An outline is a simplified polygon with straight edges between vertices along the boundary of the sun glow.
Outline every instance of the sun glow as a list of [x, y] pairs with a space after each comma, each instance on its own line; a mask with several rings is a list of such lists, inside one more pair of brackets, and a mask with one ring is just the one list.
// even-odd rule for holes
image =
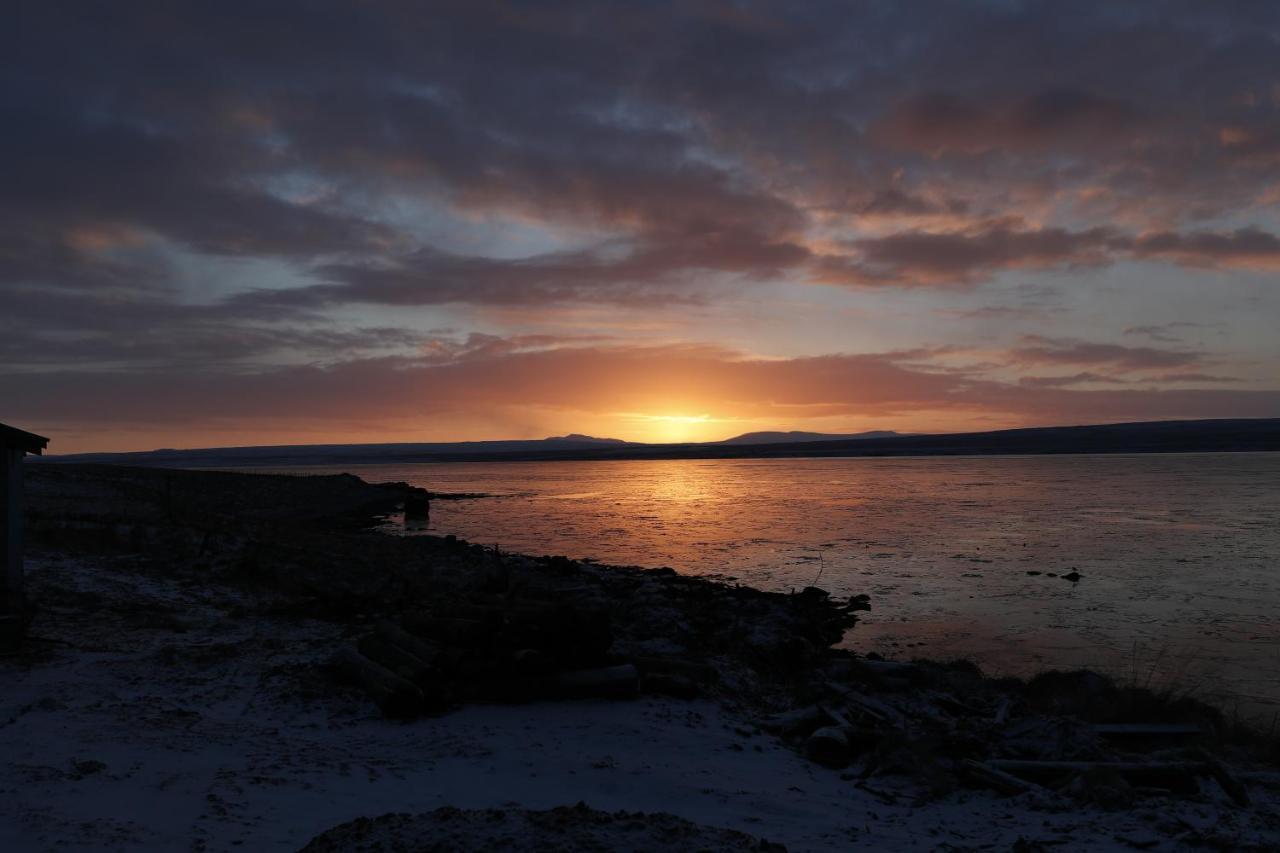
[[694, 415], [672, 414], [627, 414], [626, 418], [636, 423], [644, 437], [640, 440], [656, 443], [676, 443], [714, 440], [721, 437], [719, 433], [723, 431], [724, 419], [715, 418], [707, 414]]

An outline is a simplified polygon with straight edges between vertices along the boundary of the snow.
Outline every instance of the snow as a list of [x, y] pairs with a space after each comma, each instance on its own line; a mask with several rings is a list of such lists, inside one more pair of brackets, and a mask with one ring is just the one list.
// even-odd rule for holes
[[44, 603], [23, 656], [0, 660], [0, 754], [0, 850], [295, 850], [329, 827], [363, 816], [429, 811], [441, 806], [549, 808], [583, 802], [598, 810], [667, 813], [707, 826], [740, 830], [798, 850], [934, 850], [940, 847], [1010, 849], [1020, 838], [1078, 849], [1131, 849], [1154, 840], [1156, 849], [1175, 849], [1179, 833], [1215, 833], [1238, 846], [1280, 843], [1273, 793], [1256, 790], [1254, 811], [1234, 811], [1216, 803], [1150, 799], [1130, 811], [1106, 812], [1028, 795], [1010, 800], [980, 791], [959, 791], [920, 805], [920, 786], [905, 779], [877, 778], [863, 785], [810, 763], [730, 706], [653, 697], [627, 701], [550, 702], [518, 706], [469, 706], [441, 717], [402, 724], [384, 720], [362, 696], [331, 684], [312, 665], [345, 640], [341, 626], [282, 614], [270, 592], [169, 578], [142, 559], [91, 559], [44, 553], [29, 563], [32, 595]]

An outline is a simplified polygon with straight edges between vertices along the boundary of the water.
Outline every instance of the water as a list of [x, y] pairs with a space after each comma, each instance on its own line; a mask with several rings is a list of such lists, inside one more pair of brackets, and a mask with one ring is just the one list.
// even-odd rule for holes
[[[682, 572], [731, 578], [762, 588], [784, 590], [816, 584], [836, 594], [870, 593], [873, 609], [847, 639], [848, 646], [893, 657], [969, 657], [992, 673], [1025, 674], [1048, 667], [1092, 666], [1153, 687], [1185, 686], [1256, 716], [1280, 707], [1280, 454], [1171, 455], [872, 459], [691, 460], [380, 465], [349, 468], [369, 481], [402, 480], [440, 492], [484, 492], [492, 498], [433, 502], [430, 530], [513, 551], [586, 557], [617, 564], [670, 566]], [[1055, 576], [1074, 571], [1084, 576], [1077, 584]]]

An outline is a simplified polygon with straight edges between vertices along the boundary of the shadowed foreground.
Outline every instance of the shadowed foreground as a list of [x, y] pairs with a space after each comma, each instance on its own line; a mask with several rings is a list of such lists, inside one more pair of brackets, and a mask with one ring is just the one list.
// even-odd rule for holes
[[[285, 478], [177, 473], [65, 468], [33, 478], [31, 596], [37, 607], [23, 654], [0, 662], [6, 685], [0, 743], [9, 761], [0, 772], [0, 844], [9, 849], [295, 849], [340, 823], [312, 849], [355, 850], [377, 841], [404, 849], [487, 849], [507, 832], [522, 838], [529, 825], [555, 832], [553, 847], [590, 846], [598, 837], [655, 849], [753, 849], [735, 830], [798, 850], [975, 848], [1065, 844], [1088, 849], [1273, 849], [1280, 840], [1274, 772], [1204, 707], [1121, 690], [1094, 676], [1055, 676], [1026, 683], [983, 680], [973, 667], [879, 662], [830, 648], [850, 613], [820, 594], [774, 595], [656, 572], [520, 557], [430, 537], [403, 539], [359, 530], [356, 519], [405, 497], [400, 487], [363, 487], [353, 478]], [[385, 619], [486, 599], [533, 600], [549, 587], [608, 609], [616, 659], [664, 658], [712, 668], [717, 676], [686, 699], [648, 690], [629, 700], [564, 699], [500, 705], [468, 694], [471, 682], [453, 675], [457, 699], [441, 714], [403, 723], [384, 718], [363, 691], [337, 679], [327, 663]], [[1118, 743], [1103, 727], [1137, 719], [1172, 726], [1153, 743]], [[208, 504], [227, 483], [238, 497], [235, 511], [211, 513]], [[1064, 770], [1061, 761], [1104, 763], [1103, 769]], [[583, 802], [593, 810], [529, 814]], [[1157, 770], [1133, 775], [1119, 760]], [[419, 816], [357, 822], [392, 812]], [[1032, 766], [1000, 772], [1000, 761]], [[301, 505], [296, 519], [280, 508]]]

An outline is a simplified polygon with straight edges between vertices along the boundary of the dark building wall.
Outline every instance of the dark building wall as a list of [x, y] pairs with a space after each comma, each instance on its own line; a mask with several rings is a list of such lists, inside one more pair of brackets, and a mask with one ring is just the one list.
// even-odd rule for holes
[[3, 571], [0, 575], [0, 613], [21, 608], [23, 595], [22, 536], [23, 515], [22, 502], [22, 481], [23, 451], [7, 448], [0, 448], [0, 531], [0, 557], [3, 561]]

